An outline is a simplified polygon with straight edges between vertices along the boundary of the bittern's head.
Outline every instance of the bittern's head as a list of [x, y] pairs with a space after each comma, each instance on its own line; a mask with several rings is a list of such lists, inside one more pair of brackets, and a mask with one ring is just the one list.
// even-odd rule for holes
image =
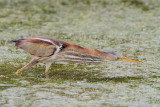
[[136, 61], [138, 60], [131, 59], [120, 57], [116, 60], [121, 61], [126, 61], [131, 62], [142, 63], [141, 61]]
[[132, 62], [141, 63], [143, 62], [139, 61], [127, 58], [115, 53], [109, 52], [103, 52], [109, 56], [108, 58], [110, 58], [110, 60], [117, 61], [123, 61]]

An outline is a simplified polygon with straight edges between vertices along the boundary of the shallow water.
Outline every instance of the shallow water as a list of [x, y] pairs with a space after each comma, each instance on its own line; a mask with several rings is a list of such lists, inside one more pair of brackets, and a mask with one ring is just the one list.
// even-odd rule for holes
[[[160, 16], [159, 7], [160, 2], [155, 0], [146, 1], [144, 0], [139, 0], [128, 2], [124, 0], [115, 1], [109, 0], [99, 2], [97, 1], [89, 1], [89, 0], [77, 2], [73, 0], [67, 2], [64, 0], [59, 1], [55, 0], [38, 1], [34, 0], [0, 0], [0, 61], [0, 106], [4, 107], [17, 106], [30, 106], [34, 107], [39, 106], [66, 106], [70, 107], [81, 106], [128, 106], [132, 107], [139, 106], [144, 106], [148, 107], [153, 106], [158, 107], [160, 104], [160, 38]], [[42, 63], [29, 69], [24, 71], [18, 76], [14, 75], [15, 71], [25, 65], [30, 59], [26, 53], [20, 49], [16, 48], [9, 40], [28, 37], [31, 36], [49, 36], [89, 48], [94, 49], [98, 49], [107, 52], [113, 52], [134, 59], [142, 61], [144, 63], [116, 62], [109, 61], [105, 63], [93, 64], [53, 63], [49, 74], [50, 78], [46, 80], [44, 73], [45, 67]]]

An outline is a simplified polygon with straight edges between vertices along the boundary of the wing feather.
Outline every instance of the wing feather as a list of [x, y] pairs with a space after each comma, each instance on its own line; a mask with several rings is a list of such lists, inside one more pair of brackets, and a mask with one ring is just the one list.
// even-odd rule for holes
[[49, 43], [45, 41], [40, 40], [36, 40], [35, 42], [35, 40], [33, 41], [29, 40], [31, 41], [27, 40], [29, 41], [26, 40], [24, 43], [19, 46], [21, 48], [26, 51], [30, 54], [34, 56], [41, 57], [47, 57], [53, 55], [56, 50], [56, 45], [54, 44]]

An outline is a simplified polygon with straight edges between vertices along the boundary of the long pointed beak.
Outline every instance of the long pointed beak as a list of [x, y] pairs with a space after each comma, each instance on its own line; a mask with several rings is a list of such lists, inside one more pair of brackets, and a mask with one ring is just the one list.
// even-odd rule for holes
[[120, 57], [118, 60], [121, 61], [125, 61], [132, 62], [141, 63], [143, 62], [131, 59], [125, 58]]

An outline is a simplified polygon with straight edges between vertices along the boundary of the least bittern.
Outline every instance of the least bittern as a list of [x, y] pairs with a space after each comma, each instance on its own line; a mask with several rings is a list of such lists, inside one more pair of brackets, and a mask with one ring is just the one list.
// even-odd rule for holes
[[29, 37], [29, 38], [14, 40], [13, 41], [17, 47], [21, 48], [27, 52], [28, 52], [32, 59], [28, 64], [21, 68], [22, 69], [17, 70], [16, 74], [20, 73], [20, 72], [33, 66], [40, 62], [42, 62], [46, 63], [46, 65], [45, 74], [48, 75], [48, 71], [50, 67], [53, 62], [67, 62], [86, 63], [96, 63], [105, 62], [109, 60], [112, 61], [126, 61], [140, 63], [142, 62], [126, 58], [117, 54], [108, 52], [103, 52], [99, 50], [95, 49], [94, 50], [92, 49], [84, 48], [80, 46], [72, 44], [56, 39], [49, 37]]

